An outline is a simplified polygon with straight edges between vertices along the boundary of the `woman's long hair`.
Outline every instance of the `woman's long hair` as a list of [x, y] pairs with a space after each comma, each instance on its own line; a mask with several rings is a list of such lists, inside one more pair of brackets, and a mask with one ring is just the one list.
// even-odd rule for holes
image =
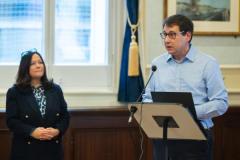
[[45, 63], [41, 55], [36, 50], [34, 51], [27, 51], [22, 53], [22, 55], [20, 63], [17, 74], [16, 82], [16, 86], [20, 88], [21, 89], [29, 88], [31, 85], [31, 80], [32, 80], [30, 75], [29, 72], [31, 64], [32, 57], [35, 53], [36, 54], [39, 56], [43, 63], [44, 68], [44, 72], [42, 77], [41, 78], [41, 83], [45, 89], [49, 89], [52, 86], [53, 82], [52, 80], [48, 80], [46, 72], [46, 68]]

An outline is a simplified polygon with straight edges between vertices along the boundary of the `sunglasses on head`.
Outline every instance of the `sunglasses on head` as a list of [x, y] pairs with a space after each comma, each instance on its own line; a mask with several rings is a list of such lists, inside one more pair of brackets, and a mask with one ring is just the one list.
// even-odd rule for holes
[[37, 49], [36, 48], [32, 48], [32, 49], [25, 51], [21, 53], [21, 57], [22, 57], [29, 54], [37, 52]]

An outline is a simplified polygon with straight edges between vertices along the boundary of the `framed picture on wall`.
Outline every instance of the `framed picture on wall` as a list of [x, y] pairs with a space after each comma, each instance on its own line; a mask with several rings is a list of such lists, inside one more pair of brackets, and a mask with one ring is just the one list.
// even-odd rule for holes
[[188, 17], [193, 20], [194, 26], [194, 30], [195, 30], [194, 34], [199, 35], [240, 35], [240, 0], [164, 0], [164, 18], [174, 14], [182, 14]]

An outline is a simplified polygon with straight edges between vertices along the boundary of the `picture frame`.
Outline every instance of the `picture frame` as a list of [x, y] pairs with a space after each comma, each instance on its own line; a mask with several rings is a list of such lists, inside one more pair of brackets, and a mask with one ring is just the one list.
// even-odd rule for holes
[[205, 4], [201, 4], [201, 0], [196, 0], [195, 3], [189, 1], [183, 0], [164, 0], [163, 11], [164, 19], [169, 16], [176, 14], [182, 14], [187, 16], [191, 19], [193, 20], [194, 26], [194, 34], [197, 35], [228, 35], [239, 36], [240, 34], [240, 0], [221, 0], [221, 4], [219, 4], [219, 1], [212, 2], [212, 0], [205, 0], [204, 2]]

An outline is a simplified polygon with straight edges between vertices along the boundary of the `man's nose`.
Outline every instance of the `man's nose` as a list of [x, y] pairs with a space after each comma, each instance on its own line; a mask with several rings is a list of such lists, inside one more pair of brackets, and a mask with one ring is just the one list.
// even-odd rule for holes
[[169, 35], [166, 35], [165, 39], [163, 40], [166, 42], [168, 42], [172, 39], [168, 37], [170, 36]]
[[168, 35], [167, 35], [164, 40], [165, 42], [169, 42], [171, 40]]

